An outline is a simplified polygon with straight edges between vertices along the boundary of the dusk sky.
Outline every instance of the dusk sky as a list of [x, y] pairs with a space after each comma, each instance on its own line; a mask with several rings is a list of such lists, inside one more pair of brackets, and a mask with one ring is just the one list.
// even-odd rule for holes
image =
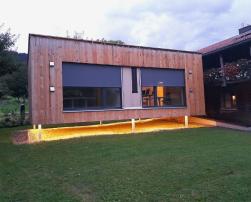
[[177, 0], [173, 1], [169, 0], [73, 0], [69, 1], [49, 0], [38, 1], [34, 0], [0, 0], [1, 9], [0, 18], [0, 24], [5, 23], [3, 30], [11, 27], [11, 32], [20, 35], [16, 45], [17, 52], [27, 52], [28, 46], [28, 34], [31, 33], [60, 36], [66, 37], [67, 32], [72, 35], [76, 32], [84, 32], [84, 38], [93, 39], [108, 39], [121, 40], [128, 44], [176, 49], [193, 50], [197, 50], [213, 43], [238, 34], [238, 29], [243, 25], [251, 24], [251, 0]]

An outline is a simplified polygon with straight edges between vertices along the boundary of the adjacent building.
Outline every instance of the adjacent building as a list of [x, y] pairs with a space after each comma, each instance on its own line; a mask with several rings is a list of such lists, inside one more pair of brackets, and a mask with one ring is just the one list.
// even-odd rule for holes
[[204, 81], [205, 83], [205, 92], [206, 114], [210, 117], [251, 125], [251, 53], [251, 25], [239, 29], [239, 35], [233, 37], [209, 46], [198, 51], [203, 54]]
[[143, 118], [180, 117], [198, 115], [205, 115], [202, 57], [201, 53], [185, 51], [126, 45], [119, 45], [94, 41], [29, 34], [29, 56], [28, 63], [30, 118], [32, 124], [46, 124], [75, 123], [92, 121], [119, 120]]

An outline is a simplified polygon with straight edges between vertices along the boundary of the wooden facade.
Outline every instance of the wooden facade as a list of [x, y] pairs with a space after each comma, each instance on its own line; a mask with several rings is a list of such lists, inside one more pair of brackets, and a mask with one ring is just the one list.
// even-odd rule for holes
[[[96, 42], [48, 36], [36, 35], [31, 34], [29, 37], [29, 59], [28, 64], [30, 114], [31, 124], [48, 124], [69, 123], [105, 120], [119, 120], [135, 118], [178, 117], [188, 115], [205, 115], [203, 76], [202, 63], [202, 58], [201, 54], [194, 52], [172, 50], [122, 45], [105, 44], [100, 42]], [[115, 65], [121, 67], [135, 67], [140, 68], [142, 67], [184, 69], [185, 73], [186, 102], [186, 107], [172, 108], [147, 108], [106, 110], [67, 112], [63, 111], [62, 71], [62, 62], [86, 63], [93, 64]], [[55, 92], [49, 92], [50, 85], [55, 87]], [[54, 62], [54, 68], [49, 68], [49, 62]]]

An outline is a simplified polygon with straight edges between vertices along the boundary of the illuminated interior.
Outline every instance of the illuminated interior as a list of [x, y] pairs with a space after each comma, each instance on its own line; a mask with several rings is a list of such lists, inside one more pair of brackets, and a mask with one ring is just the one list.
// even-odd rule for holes
[[236, 96], [234, 95], [232, 95], [232, 100], [233, 106], [236, 106]]
[[237, 106], [237, 99], [236, 95], [231, 95], [231, 93], [224, 93], [223, 95], [222, 93], [221, 100], [221, 109], [226, 110], [236, 110]]
[[181, 106], [185, 106], [185, 88], [183, 87], [173, 87], [163, 86], [159, 85], [161, 86], [142, 87], [142, 103], [143, 107], [157, 107], [174, 106], [172, 107]]

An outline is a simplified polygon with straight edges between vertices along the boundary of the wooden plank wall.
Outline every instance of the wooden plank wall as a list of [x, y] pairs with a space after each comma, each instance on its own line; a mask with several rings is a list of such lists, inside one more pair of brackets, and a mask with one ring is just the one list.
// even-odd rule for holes
[[[111, 120], [137, 118], [175, 117], [187, 115], [205, 115], [203, 75], [202, 64], [202, 55], [194, 53], [181, 52], [155, 49], [131, 47], [97, 43], [85, 41], [67, 39], [36, 35], [30, 35], [29, 40], [29, 76], [29, 94], [31, 122], [34, 124], [47, 124], [66, 123], [81, 122], [99, 120]], [[137, 109], [100, 111], [84, 112], [63, 112], [62, 71], [62, 62], [71, 62], [116, 65], [122, 67], [149, 67], [164, 68], [185, 69], [186, 85], [186, 95], [187, 107], [172, 109]], [[49, 61], [55, 62], [55, 68], [49, 68]], [[49, 92], [49, 85], [55, 86], [55, 92]]]

